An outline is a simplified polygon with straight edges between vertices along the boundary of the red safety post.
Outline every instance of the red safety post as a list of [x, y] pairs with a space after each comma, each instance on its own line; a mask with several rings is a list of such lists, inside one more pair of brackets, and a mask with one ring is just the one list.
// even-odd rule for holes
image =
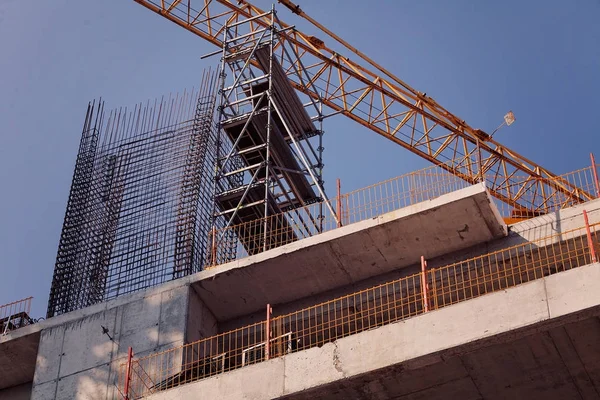
[[126, 373], [124, 387], [124, 392], [125, 400], [129, 400], [129, 393], [131, 377], [131, 372], [133, 353], [132, 347], [129, 347], [128, 352], [128, 358], [126, 368]]
[[428, 312], [429, 310], [428, 299], [428, 286], [426, 277], [427, 263], [424, 257], [425, 256], [421, 256], [421, 285], [423, 304], [423, 308], [424, 312]]
[[272, 313], [272, 309], [270, 305], [271, 304], [267, 304], [267, 313], [265, 333], [266, 338], [265, 341], [265, 360], [269, 360], [270, 356], [270, 342], [271, 334], [270, 321]]
[[336, 206], [337, 222], [337, 226], [340, 227], [342, 226], [342, 209], [341, 188], [341, 181], [338, 177], [337, 180], [337, 197]]
[[211, 263], [214, 267], [217, 263], [217, 258], [216, 239], [216, 227], [212, 227], [211, 254]]
[[600, 186], [595, 160], [593, 153], [590, 153], [591, 164], [592, 168], [594, 182], [596, 191], [596, 195], [600, 198]]
[[588, 246], [590, 250], [591, 260], [593, 262], [597, 262], [595, 251], [593, 244], [593, 239], [592, 239], [590, 227], [588, 217], [586, 210], [583, 210], [584, 223], [585, 223], [587, 238], [588, 242]]

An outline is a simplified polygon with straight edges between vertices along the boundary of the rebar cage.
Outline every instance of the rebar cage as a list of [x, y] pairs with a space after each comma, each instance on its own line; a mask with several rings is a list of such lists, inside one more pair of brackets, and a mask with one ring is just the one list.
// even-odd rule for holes
[[89, 103], [87, 111], [59, 245], [47, 313], [49, 317], [81, 308], [190, 274], [201, 270], [206, 254], [212, 207], [212, 170], [216, 157], [215, 148], [216, 132], [214, 120], [217, 76], [215, 72], [205, 72], [199, 89], [137, 106], [132, 110], [120, 109], [105, 113], [103, 101]]

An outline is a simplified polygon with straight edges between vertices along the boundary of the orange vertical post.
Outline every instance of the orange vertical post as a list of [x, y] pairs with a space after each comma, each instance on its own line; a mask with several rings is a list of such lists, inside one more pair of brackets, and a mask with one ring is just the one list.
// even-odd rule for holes
[[593, 262], [597, 262], [597, 260], [593, 243], [588, 217], [586, 210], [583, 210], [584, 223], [585, 223], [587, 237], [589, 250], [590, 250], [591, 260]]
[[217, 255], [216, 246], [216, 227], [213, 226], [212, 230], [211, 253], [211, 263], [213, 266], [217, 264], [216, 255]]
[[267, 314], [265, 331], [265, 360], [269, 360], [270, 356], [270, 341], [271, 331], [270, 322], [272, 311], [270, 304], [267, 304]]
[[593, 176], [596, 192], [596, 196], [600, 198], [600, 185], [599, 181], [598, 176], [595, 159], [593, 153], [590, 153], [590, 157], [591, 161]]
[[429, 310], [428, 297], [428, 286], [426, 277], [427, 263], [424, 257], [425, 256], [421, 256], [421, 285], [423, 304], [423, 308], [424, 312], [428, 312]]
[[338, 221], [337, 226], [340, 227], [342, 226], [342, 210], [341, 189], [341, 181], [338, 177], [337, 180], [337, 194], [336, 209], [337, 217]]
[[126, 368], [126, 373], [124, 387], [124, 392], [125, 400], [129, 400], [129, 393], [131, 377], [131, 368], [132, 364], [133, 352], [132, 347], [129, 347], [128, 352], [128, 358]]

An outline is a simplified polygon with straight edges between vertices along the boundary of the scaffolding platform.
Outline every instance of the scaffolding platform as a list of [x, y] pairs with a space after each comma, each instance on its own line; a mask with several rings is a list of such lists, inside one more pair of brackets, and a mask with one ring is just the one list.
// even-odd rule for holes
[[[302, 169], [278, 125], [276, 120], [270, 135], [270, 153], [271, 166], [275, 168], [289, 187], [295, 201], [292, 205], [297, 206], [314, 202], [318, 197], [306, 175], [298, 172]], [[253, 116], [248, 125], [246, 134], [240, 138], [236, 149], [247, 167], [250, 174], [254, 175], [259, 167], [256, 179], [265, 179], [265, 168], [260, 163], [266, 159], [267, 121], [267, 115], [263, 113]], [[222, 125], [224, 130], [232, 142], [235, 143], [247, 122], [247, 118]]]
[[[264, 187], [260, 186], [256, 186], [250, 188], [243, 202], [241, 202], [245, 189], [243, 188], [228, 192], [217, 197], [216, 200], [220, 208], [224, 210], [232, 209], [239, 206], [232, 222], [238, 239], [249, 255], [256, 254], [264, 250], [263, 241], [265, 229], [265, 224], [261, 220], [265, 217], [264, 192]], [[268, 218], [266, 225], [268, 231], [267, 235], [268, 241], [267, 248], [271, 247], [268, 243], [289, 243], [297, 240], [298, 238], [288, 220], [282, 215], [279, 207], [270, 191], [267, 202], [268, 211], [268, 215], [279, 215], [275, 217]], [[250, 223], [255, 220], [257, 223]]]

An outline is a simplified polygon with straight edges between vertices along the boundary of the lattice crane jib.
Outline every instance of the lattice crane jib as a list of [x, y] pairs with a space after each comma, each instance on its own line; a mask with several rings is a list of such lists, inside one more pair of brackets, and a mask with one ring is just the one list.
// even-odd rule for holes
[[[592, 200], [594, 195], [577, 187], [516, 152], [504, 146], [482, 130], [473, 128], [462, 119], [454, 115], [424, 93], [417, 91], [308, 16], [297, 6], [288, 0], [279, 0], [293, 12], [307, 20], [319, 31], [318, 35], [308, 35], [278, 20], [280, 28], [279, 43], [273, 50], [281, 59], [281, 65], [293, 87], [311, 98], [319, 100], [336, 114], [342, 114], [466, 181], [474, 183], [484, 180], [491, 194], [514, 208], [514, 215], [526, 217], [545, 213], [555, 208]], [[222, 47], [225, 27], [245, 20], [253, 29], [247, 36], [254, 39], [270, 25], [269, 14], [244, 0], [133, 0], [217, 46]], [[352, 58], [342, 55], [326, 44], [326, 38], [338, 48], [343, 48], [354, 54]], [[289, 60], [284, 57], [284, 44], [293, 49], [298, 58]], [[302, 66], [303, 74], [296, 74], [297, 66]]]

